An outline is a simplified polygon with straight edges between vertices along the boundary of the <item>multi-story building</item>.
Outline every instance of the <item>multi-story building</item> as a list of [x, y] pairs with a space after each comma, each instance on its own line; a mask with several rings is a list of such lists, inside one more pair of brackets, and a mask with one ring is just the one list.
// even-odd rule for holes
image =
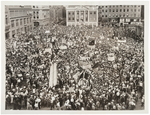
[[111, 23], [119, 22], [120, 25], [128, 24], [134, 21], [136, 22], [137, 21], [141, 21], [141, 5], [102, 5], [104, 6], [100, 6], [99, 11], [100, 9], [100, 17], [101, 17], [103, 22], [113, 22]]
[[40, 5], [36, 6], [35, 5], [33, 6], [32, 7], [32, 17], [34, 25], [35, 26], [39, 26], [40, 25], [41, 26], [48, 25], [50, 21], [50, 17], [49, 6], [38, 6]]
[[64, 10], [65, 12], [65, 7], [61, 5], [56, 5], [58, 6], [54, 5], [52, 6], [50, 6], [50, 17], [51, 21], [59, 21], [59, 19], [61, 19], [65, 18], [64, 15], [65, 17]]
[[49, 6], [50, 18], [50, 22], [56, 21], [55, 20], [55, 11], [53, 7], [54, 6]]
[[63, 7], [62, 12], [62, 17], [65, 18], [66, 18], [66, 9], [67, 8]]
[[[11, 5], [9, 6], [5, 6], [8, 12], [8, 16], [9, 15], [7, 19], [7, 20], [6, 28], [9, 23], [8, 22], [9, 20], [10, 24], [10, 28], [9, 35], [6, 36], [14, 37], [14, 35], [17, 35], [23, 32], [30, 32], [32, 29], [32, 19], [31, 10], [31, 6], [23, 6], [15, 5]], [[7, 33], [8, 35], [8, 32]]]
[[144, 18], [144, 5], [142, 5], [141, 8], [141, 17], [143, 21]]
[[70, 6], [66, 6], [66, 20], [67, 26], [69, 25], [73, 26], [71, 25], [87, 25], [98, 26], [98, 6], [86, 6], [88, 5], [84, 6], [72, 5]]

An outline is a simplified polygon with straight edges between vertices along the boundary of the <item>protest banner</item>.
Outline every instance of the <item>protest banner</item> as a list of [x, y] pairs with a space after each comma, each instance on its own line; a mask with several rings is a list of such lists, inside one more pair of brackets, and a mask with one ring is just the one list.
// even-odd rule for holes
[[109, 53], [111, 54], [107, 54], [108, 58], [108, 61], [114, 61], [115, 60], [115, 56], [114, 53]]
[[45, 31], [45, 33], [50, 33], [50, 31]]
[[67, 49], [67, 46], [66, 45], [62, 45], [58, 47], [60, 48], [59, 49], [63, 50]]
[[51, 55], [52, 51], [51, 48], [46, 48], [44, 51], [44, 53], [49, 52]]

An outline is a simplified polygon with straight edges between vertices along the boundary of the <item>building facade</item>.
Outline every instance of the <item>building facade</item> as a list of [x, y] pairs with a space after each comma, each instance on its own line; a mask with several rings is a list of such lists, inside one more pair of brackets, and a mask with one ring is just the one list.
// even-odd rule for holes
[[53, 7], [54, 6], [49, 6], [50, 18], [50, 22], [53, 22], [55, 19], [55, 11]]
[[64, 16], [65, 14], [64, 13], [65, 7], [62, 5], [52, 5], [54, 6], [50, 6], [50, 20], [54, 22], [54, 21], [58, 22], [61, 18], [61, 20], [65, 18]]
[[8, 8], [10, 7], [6, 6], [5, 7], [5, 37], [7, 40], [10, 36], [10, 24], [9, 13], [9, 9]]
[[75, 25], [73, 26], [80, 25], [85, 25], [98, 26], [98, 6], [81, 6], [73, 5], [71, 6], [66, 6], [66, 22], [67, 26], [72, 25], [70, 26]]
[[50, 21], [50, 15], [49, 10], [49, 6], [41, 6], [37, 5], [39, 6], [32, 6], [32, 17], [34, 26], [41, 26], [48, 25]]
[[[5, 29], [6, 33], [7, 32], [6, 39], [7, 38], [9, 37], [7, 36], [11, 37], [15, 37], [13, 36], [18, 35], [22, 33], [22, 32], [26, 32], [24, 33], [32, 31], [32, 19], [31, 10], [31, 6], [24, 6], [14, 5], [16, 6], [11, 5], [10, 6], [6, 6], [4, 7], [8, 10], [5, 11], [9, 13], [6, 13], [6, 27]], [[10, 32], [6, 31], [6, 29], [9, 27], [8, 25], [10, 25]], [[8, 36], [8, 32], [9, 34]]]
[[100, 17], [101, 17], [103, 22], [113, 22], [111, 23], [119, 22], [120, 25], [129, 24], [130, 22], [137, 21], [141, 21], [141, 5], [104, 5], [99, 7]]

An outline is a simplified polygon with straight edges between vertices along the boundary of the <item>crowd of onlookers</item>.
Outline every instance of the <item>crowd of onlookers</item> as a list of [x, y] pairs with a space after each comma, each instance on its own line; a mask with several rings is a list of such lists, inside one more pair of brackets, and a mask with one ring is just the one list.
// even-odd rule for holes
[[[21, 34], [13, 38], [6, 40], [6, 109], [13, 109], [15, 110], [20, 109], [37, 110], [47, 108], [61, 110], [132, 110], [136, 108], [137, 102], [141, 101], [141, 106], [144, 106], [144, 41], [136, 41], [132, 38], [129, 38], [127, 34], [122, 35], [116, 27], [95, 27], [91, 28], [87, 26], [68, 27], [59, 25], [48, 25], [50, 26], [35, 27], [31, 33], [27, 33]], [[49, 87], [50, 66], [53, 62], [57, 62], [58, 76], [58, 81], [57, 85], [53, 87]], [[108, 60], [108, 54], [111, 53], [115, 54], [113, 62]], [[44, 52], [48, 47], [51, 51], [49, 52]], [[49, 33], [45, 33], [46, 29], [51, 31]], [[123, 38], [124, 42], [117, 42]], [[122, 36], [118, 37], [118, 32]], [[125, 32], [125, 29], [120, 32]]]

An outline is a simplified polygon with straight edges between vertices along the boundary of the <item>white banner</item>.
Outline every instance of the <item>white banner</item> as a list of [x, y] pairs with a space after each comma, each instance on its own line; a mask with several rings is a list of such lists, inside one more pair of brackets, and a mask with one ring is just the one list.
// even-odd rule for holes
[[53, 71], [54, 75], [53, 78], [54, 76], [54, 86], [57, 85], [57, 63], [54, 63], [54, 73]]
[[49, 52], [51, 55], [52, 51], [51, 48], [46, 48], [44, 51], [44, 53]]
[[107, 54], [108, 56], [108, 60], [110, 61], [114, 61], [115, 59], [114, 53]]
[[118, 42], [122, 43], [126, 43], [126, 40], [118, 40]]
[[66, 45], [62, 45], [58, 48], [62, 50], [68, 49], [67, 48], [67, 46]]
[[57, 85], [57, 64], [55, 63], [51, 65], [50, 70], [50, 74], [49, 83], [49, 87], [53, 87], [53, 86]]

